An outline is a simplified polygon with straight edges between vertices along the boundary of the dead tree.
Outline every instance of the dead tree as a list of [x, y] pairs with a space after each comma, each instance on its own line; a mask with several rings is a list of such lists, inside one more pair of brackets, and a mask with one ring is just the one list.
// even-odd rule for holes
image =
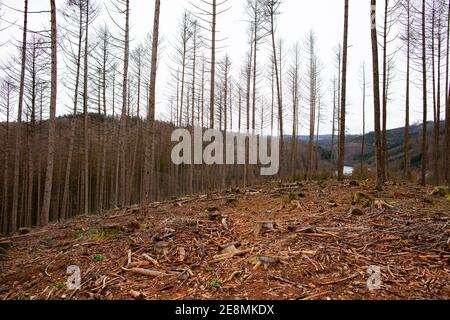
[[13, 189], [13, 197], [11, 213], [9, 220], [8, 232], [12, 233], [17, 230], [17, 218], [19, 193], [20, 153], [20, 145], [22, 137], [22, 122], [23, 104], [24, 96], [25, 78], [26, 56], [27, 44], [28, 22], [28, 0], [24, 0], [24, 8], [23, 15], [24, 13], [23, 32], [21, 57], [21, 66], [18, 101], [17, 118], [17, 128], [15, 142], [14, 158]]
[[298, 138], [298, 126], [299, 118], [298, 120], [300, 93], [299, 94], [300, 84], [300, 47], [298, 43], [292, 48], [292, 64], [289, 71], [289, 74], [291, 86], [292, 110], [293, 126], [292, 132], [291, 151], [291, 173], [293, 180], [296, 175], [296, 169]]
[[414, 22], [414, 16], [412, 11], [413, 9], [412, 5], [411, 0], [403, 0], [402, 7], [404, 15], [404, 20], [399, 20], [403, 30], [401, 36], [401, 40], [406, 43], [406, 82], [405, 105], [405, 117], [404, 140], [403, 153], [404, 151], [403, 162], [403, 177], [405, 180], [409, 180], [411, 176], [410, 173], [410, 163], [409, 152], [410, 148], [409, 144], [410, 126], [410, 85], [411, 71], [412, 35], [413, 33], [412, 26]]
[[34, 188], [35, 184], [35, 174], [37, 167], [35, 159], [37, 151], [37, 119], [39, 110], [38, 103], [40, 85], [46, 83], [45, 77], [48, 71], [46, 58], [48, 53], [44, 38], [34, 33], [27, 47], [27, 55], [25, 85], [25, 105], [26, 103], [25, 113], [28, 119], [27, 128], [28, 128], [26, 136], [27, 140], [27, 180], [26, 194], [21, 195], [25, 198], [25, 206], [22, 211], [22, 226], [31, 227], [33, 223], [33, 218], [38, 216], [40, 208], [35, 208], [36, 189]]
[[[337, 170], [337, 166], [336, 155], [339, 151], [336, 151], [335, 141], [336, 131], [338, 140], [340, 135], [340, 123], [341, 101], [341, 92], [342, 70], [342, 46], [339, 44], [334, 51], [334, 61], [337, 72], [336, 78], [334, 82], [335, 91], [334, 96], [335, 94], [334, 101], [335, 99], [334, 107], [335, 111], [333, 114], [333, 124], [331, 150], [331, 158], [332, 166], [331, 164], [332, 178], [336, 175]], [[338, 144], [338, 150], [339, 148], [339, 142]]]
[[[81, 64], [83, 34], [84, 26], [83, 21], [84, 20], [87, 1], [78, 1], [77, 3], [70, 0], [66, 4], [65, 12], [69, 11], [71, 14], [64, 15], [66, 22], [66, 29], [69, 30], [69, 28], [73, 27], [78, 31], [67, 31], [68, 36], [73, 35], [77, 38], [75, 43], [77, 47], [76, 53], [69, 51], [65, 51], [70, 61], [75, 64], [75, 78], [73, 102], [73, 108], [69, 146], [64, 183], [64, 188], [61, 208], [60, 219], [64, 220], [67, 216], [69, 196], [70, 181], [70, 177], [72, 166], [77, 120], [79, 92], [80, 86]], [[67, 41], [72, 41], [70, 37]]]
[[123, 58], [122, 103], [119, 130], [119, 143], [120, 163], [119, 167], [120, 172], [119, 179], [119, 205], [123, 207], [127, 204], [125, 203], [126, 191], [126, 177], [127, 173], [126, 166], [127, 168], [126, 155], [126, 143], [127, 117], [128, 87], [129, 54], [130, 40], [130, 0], [119, 0], [125, 8], [121, 11], [125, 16], [125, 24], [123, 28], [124, 36], [123, 45], [124, 43]]
[[364, 62], [361, 68], [361, 76], [362, 94], [363, 98], [362, 105], [362, 122], [363, 130], [362, 134], [361, 151], [361, 156], [360, 165], [361, 175], [363, 174], [364, 170], [365, 145], [366, 131], [366, 90], [367, 86], [366, 73], [366, 66]]
[[376, 189], [380, 191], [382, 190], [385, 176], [384, 169], [382, 162], [382, 148], [381, 135], [380, 106], [381, 108], [380, 99], [380, 84], [379, 71], [378, 48], [377, 34], [376, 15], [376, 0], [371, 0], [371, 30], [372, 52], [373, 85], [374, 97], [374, 123], [375, 137], [376, 159], [377, 178], [376, 181]]
[[57, 56], [57, 34], [56, 7], [55, 0], [50, 0], [51, 12], [51, 87], [50, 110], [49, 128], [48, 145], [47, 164], [45, 184], [43, 202], [43, 206], [40, 217], [40, 225], [43, 226], [48, 224], [49, 220], [49, 214], [53, 183], [53, 173], [54, 165], [55, 147], [56, 115], [58, 73]]
[[[107, 79], [110, 68], [109, 62], [111, 60], [109, 51], [110, 46], [109, 42], [110, 35], [105, 26], [104, 28], [100, 29], [99, 39], [100, 43], [99, 46], [100, 56], [98, 61], [100, 74], [99, 84], [99, 112], [102, 117], [102, 137], [101, 146], [102, 150], [101, 154], [100, 177], [98, 184], [98, 195], [97, 204], [98, 212], [101, 212], [104, 207], [105, 182], [107, 153], [107, 148], [106, 150], [108, 129], [107, 118]], [[132, 170], [131, 174], [133, 174]]]
[[440, 164], [441, 132], [441, 101], [442, 67], [443, 49], [446, 36], [447, 27], [443, 18], [447, 9], [447, 5], [446, 1], [440, 0], [433, 0], [431, 4], [431, 8], [428, 21], [431, 24], [428, 30], [429, 34], [431, 34], [431, 51], [432, 81], [433, 93], [434, 134], [433, 153], [433, 180], [435, 185], [439, 185], [441, 180], [440, 177]]
[[1, 80], [0, 87], [0, 106], [5, 117], [5, 130], [2, 142], [4, 146], [2, 150], [4, 154], [4, 160], [2, 202], [0, 214], [0, 233], [6, 233], [8, 227], [10, 206], [9, 205], [9, 174], [10, 168], [9, 164], [10, 152], [9, 148], [10, 144], [11, 127], [10, 123], [13, 110], [14, 95], [16, 91], [16, 87], [11, 78], [5, 78]]
[[306, 46], [308, 51], [309, 61], [308, 60], [307, 74], [305, 86], [308, 91], [307, 96], [308, 96], [307, 100], [309, 104], [309, 140], [307, 158], [306, 175], [307, 181], [313, 178], [313, 165], [315, 145], [316, 119], [318, 96], [318, 59], [316, 51], [316, 37], [312, 30], [308, 36], [306, 42]]
[[424, 187], [427, 182], [426, 178], [427, 170], [427, 160], [428, 156], [427, 139], [427, 56], [426, 45], [427, 47], [426, 38], [426, 0], [422, 0], [422, 9], [421, 13], [422, 17], [422, 66], [423, 88], [423, 109], [422, 148], [422, 158], [421, 179], [421, 183]]
[[279, 8], [281, 4], [282, 0], [264, 0], [263, 5], [264, 18], [266, 19], [266, 29], [268, 33], [271, 37], [272, 43], [272, 56], [274, 61], [275, 73], [276, 85], [278, 101], [278, 112], [280, 147], [280, 162], [282, 165], [284, 158], [284, 137], [283, 114], [283, 108], [282, 101], [281, 86], [280, 75], [279, 70], [276, 46], [275, 36], [276, 28], [276, 20], [279, 13]]
[[447, 13], [447, 33], [446, 56], [446, 85], [445, 89], [446, 95], [446, 119], [445, 123], [446, 131], [445, 129], [446, 135], [445, 133], [446, 141], [446, 147], [444, 159], [445, 163], [446, 173], [447, 182], [450, 190], [450, 98], [449, 75], [449, 63], [450, 41], [450, 1], [449, 3]]
[[[217, 43], [224, 39], [217, 39], [217, 20], [219, 16], [229, 10], [231, 8], [226, 6], [228, 4], [228, 0], [224, 0], [219, 2], [216, 0], [207, 1], [203, 0], [196, 4], [190, 2], [194, 9], [193, 15], [202, 23], [202, 28], [207, 31], [211, 32], [210, 44], [209, 48], [211, 53], [210, 62], [210, 85], [209, 108], [209, 126], [211, 129], [215, 129], [215, 115], [216, 93], [216, 65]], [[207, 166], [208, 191], [212, 189], [212, 177], [211, 166]]]
[[[179, 102], [178, 103], [179, 109], [179, 113], [177, 117], [179, 121], [177, 126], [181, 127], [182, 125], [184, 108], [185, 106], [186, 76], [189, 51], [189, 43], [192, 36], [192, 31], [190, 28], [190, 20], [188, 12], [185, 11], [183, 15], [182, 21], [180, 26], [179, 37], [179, 43], [176, 49], [177, 57], [175, 57], [175, 63], [181, 67], [181, 77]], [[185, 124], [188, 125], [189, 121]]]
[[[194, 137], [195, 118], [196, 88], [197, 57], [201, 44], [199, 37], [199, 29], [198, 22], [195, 20], [191, 21], [192, 37], [192, 58], [191, 56], [192, 64], [192, 81], [191, 85], [192, 89], [191, 98], [191, 104], [192, 108], [191, 113], [191, 137]], [[193, 190], [194, 172], [194, 163], [191, 163], [189, 170], [189, 180], [188, 184], [189, 194], [193, 194], [194, 188]], [[192, 150], [194, 150], [194, 138], [191, 142], [192, 144]]]
[[348, 49], [348, 40], [349, 18], [349, 1], [345, 0], [344, 28], [343, 51], [343, 59], [342, 82], [341, 109], [340, 114], [341, 114], [340, 127], [339, 149], [338, 166], [338, 180], [341, 181], [344, 179], [344, 172], [345, 150], [346, 121], [346, 101], [347, 79], [347, 71]]
[[152, 178], [154, 178], [153, 166], [154, 158], [154, 137], [155, 117], [156, 95], [156, 84], [157, 68], [158, 56], [159, 34], [160, 12], [160, 0], [155, 0], [154, 16], [153, 31], [152, 36], [153, 40], [152, 47], [151, 70], [150, 75], [149, 98], [148, 109], [146, 135], [145, 148], [143, 187], [143, 204], [147, 206], [150, 202], [150, 182]]

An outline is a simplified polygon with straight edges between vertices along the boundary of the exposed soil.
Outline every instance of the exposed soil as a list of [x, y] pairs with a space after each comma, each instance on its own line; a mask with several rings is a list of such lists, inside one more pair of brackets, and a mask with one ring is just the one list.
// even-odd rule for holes
[[[450, 201], [441, 195], [429, 196], [432, 189], [411, 185], [387, 185], [382, 193], [374, 194], [371, 182], [357, 183], [341, 183], [269, 184], [251, 189], [232, 190], [222, 193], [214, 193], [209, 200], [205, 194], [154, 204], [144, 212], [135, 207], [111, 211], [102, 215], [83, 217], [35, 230], [28, 234], [0, 239], [0, 243], [10, 240], [12, 247], [0, 256], [0, 299], [103, 299], [386, 299], [450, 299]], [[68, 290], [67, 285], [67, 267], [71, 265], [78, 265], [81, 271], [82, 286], [79, 290]], [[369, 290], [367, 284], [370, 275], [367, 270], [369, 266], [381, 266], [381, 289]], [[362, 192], [374, 199], [383, 199], [386, 205], [352, 204], [356, 192]], [[150, 270], [151, 275], [136, 274]]]

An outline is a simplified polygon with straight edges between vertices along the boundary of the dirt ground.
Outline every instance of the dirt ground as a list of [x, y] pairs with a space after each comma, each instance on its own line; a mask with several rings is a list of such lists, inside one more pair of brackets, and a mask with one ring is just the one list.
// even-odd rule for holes
[[[438, 195], [430, 196], [431, 188], [424, 188], [414, 185], [387, 185], [382, 193], [375, 194], [370, 181], [360, 183], [348, 181], [344, 183], [339, 182], [292, 184], [273, 183], [249, 189], [235, 189], [209, 196], [199, 195], [154, 204], [144, 212], [135, 207], [111, 211], [101, 215], [85, 216], [13, 237], [0, 239], [9, 246], [0, 257], [0, 299], [51, 299], [75, 300], [96, 299], [104, 300], [127, 299], [241, 299], [272, 299], [340, 300], [345, 299], [450, 299], [450, 200]], [[81, 273], [81, 288], [77, 290], [67, 288], [67, 268], [72, 265], [79, 266]], [[377, 277], [368, 273], [369, 266], [381, 268], [381, 288], [369, 290], [367, 283], [376, 284]], [[353, 199], [357, 192], [364, 193]]]

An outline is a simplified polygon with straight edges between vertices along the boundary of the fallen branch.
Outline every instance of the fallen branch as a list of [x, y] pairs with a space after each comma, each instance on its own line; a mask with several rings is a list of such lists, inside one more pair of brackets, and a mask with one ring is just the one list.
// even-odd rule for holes
[[143, 258], [156, 266], [160, 267], [159, 266], [159, 264], [157, 260], [146, 254], [141, 255], [143, 256]]
[[128, 268], [122, 268], [122, 270], [133, 273], [147, 276], [152, 277], [165, 277], [175, 275], [175, 273], [166, 273], [158, 271], [146, 269], [138, 268], [126, 269]]
[[244, 250], [237, 250], [235, 247], [234, 250], [232, 248], [230, 251], [223, 254], [217, 255], [213, 257], [214, 259], [209, 262], [211, 264], [220, 262], [226, 260], [230, 259], [236, 256], [241, 256], [247, 253], [252, 252], [255, 248], [248, 249]]
[[136, 262], [132, 262], [126, 266], [128, 267], [126, 268], [138, 268], [147, 267], [151, 264], [150, 263], [149, 261], [140, 261]]

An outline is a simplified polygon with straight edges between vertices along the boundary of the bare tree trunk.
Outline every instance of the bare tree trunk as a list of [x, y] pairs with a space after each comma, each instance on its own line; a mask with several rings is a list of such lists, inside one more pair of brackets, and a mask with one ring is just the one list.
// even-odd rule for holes
[[41, 212], [40, 221], [41, 226], [47, 225], [49, 221], [49, 214], [52, 190], [53, 182], [54, 156], [55, 156], [55, 138], [56, 120], [57, 88], [58, 75], [57, 71], [57, 32], [56, 9], [55, 0], [50, 0], [51, 12], [51, 92], [50, 111], [49, 128], [48, 149], [47, 164], [44, 195], [43, 202], [43, 208]]
[[252, 134], [255, 134], [256, 124], [256, 96], [257, 66], [257, 62], [258, 40], [258, 1], [255, 1], [254, 6], [255, 6], [254, 11], [255, 11], [254, 16], [254, 22], [253, 28], [254, 28], [253, 51], [253, 86], [252, 107]]
[[105, 42], [103, 55], [102, 78], [102, 87], [103, 109], [103, 116], [102, 151], [102, 155], [101, 168], [99, 188], [98, 209], [99, 213], [101, 213], [103, 209], [104, 205], [105, 176], [106, 166], [106, 159], [107, 155], [106, 148], [107, 125], [106, 94], [106, 68], [107, 58], [106, 53], [107, 55], [106, 48], [107, 50], [106, 43], [106, 34], [105, 37]]
[[3, 198], [2, 215], [1, 213], [2, 220], [2, 224], [0, 225], [1, 233], [6, 233], [8, 228], [8, 224], [9, 220], [8, 221], [9, 207], [8, 197], [9, 191], [8, 193], [9, 171], [9, 158], [10, 126], [11, 96], [12, 86], [10, 82], [7, 82], [6, 87], [7, 93], [6, 122], [5, 145], [5, 155], [3, 183]]
[[376, 20], [376, 0], [371, 0], [371, 37], [372, 45], [373, 79], [374, 100], [375, 134], [376, 157], [377, 173], [376, 189], [381, 191], [383, 186], [385, 176], [384, 171], [382, 164], [382, 146], [381, 137], [380, 130], [381, 132], [380, 117], [380, 85], [379, 72], [378, 49], [377, 33]]
[[32, 223], [33, 204], [34, 178], [34, 163], [35, 135], [36, 97], [37, 93], [36, 92], [36, 46], [37, 46], [36, 42], [33, 42], [31, 62], [32, 66], [31, 76], [32, 80], [31, 87], [31, 102], [30, 119], [28, 139], [28, 190], [27, 188], [28, 193], [26, 197], [27, 202], [24, 220], [24, 225], [27, 227], [31, 227]]
[[[185, 11], [183, 21], [182, 47], [183, 45], [182, 52], [182, 70], [181, 87], [180, 108], [179, 123], [179, 127], [183, 126], [182, 125], [183, 117], [184, 97], [185, 85], [186, 70], [187, 48], [187, 42], [188, 34], [187, 36], [188, 28], [188, 21], [187, 14]], [[186, 125], [188, 125], [189, 121], [187, 121]]]
[[66, 170], [65, 175], [63, 196], [61, 208], [61, 219], [64, 220], [67, 215], [69, 194], [70, 180], [71, 167], [72, 163], [75, 140], [76, 129], [77, 119], [77, 110], [79, 90], [81, 67], [81, 53], [83, 32], [82, 19], [83, 15], [82, 6], [80, 2], [80, 20], [78, 40], [77, 66], [76, 73], [75, 90], [74, 95], [73, 116], [71, 124], [71, 129], [69, 147]]
[[155, 115], [156, 93], [156, 85], [157, 67], [158, 55], [159, 33], [160, 5], [160, 0], [155, 0], [153, 35], [152, 53], [151, 72], [149, 95], [148, 115], [147, 124], [146, 144], [145, 149], [144, 183], [144, 190], [143, 205], [148, 205], [150, 202], [150, 179], [154, 177], [153, 169], [154, 151], [154, 133]]
[[449, 170], [450, 166], [450, 88], [449, 88], [447, 93], [446, 114], [446, 148], [445, 153], [447, 161], [447, 181], [449, 189], [450, 189], [450, 174]]
[[[431, 32], [431, 48], [432, 70], [432, 85], [433, 105], [434, 127], [434, 132], [433, 155], [433, 180], [435, 185], [437, 185], [439, 180], [439, 173], [438, 162], [439, 154], [438, 156], [439, 140], [439, 119], [437, 102], [436, 91], [436, 64], [435, 62], [436, 58], [435, 49], [435, 45], [436, 31], [435, 33], [436, 25], [436, 14], [435, 1], [433, 0], [432, 5], [432, 12], [431, 17], [432, 23]], [[440, 64], [440, 60], [438, 63]]]
[[[42, 200], [42, 173], [41, 175], [42, 167], [42, 152], [39, 152], [38, 159], [38, 174], [37, 195], [37, 203], [36, 214], [38, 218], [40, 216]], [[44, 101], [43, 103], [44, 96], [44, 86], [42, 83], [40, 86], [40, 109], [39, 132], [39, 136], [42, 136], [43, 110]]]
[[[193, 39], [193, 64], [192, 68], [193, 72], [192, 79], [192, 103], [191, 101], [192, 107], [191, 136], [192, 150], [194, 150], [194, 142], [195, 114], [194, 110], [195, 102], [195, 89], [196, 73], [196, 69], [197, 37], [197, 27], [196, 22], [194, 22]], [[191, 163], [189, 170], [189, 194], [193, 194], [193, 189], [194, 171], [195, 163]]]
[[125, 17], [125, 22], [124, 59], [123, 79], [122, 88], [122, 108], [119, 131], [119, 145], [120, 161], [119, 165], [120, 169], [119, 180], [119, 203], [122, 208], [125, 204], [126, 192], [126, 165], [127, 167], [126, 158], [126, 141], [127, 115], [128, 82], [129, 53], [129, 27], [130, 5], [130, 1], [126, 0]]
[[[321, 114], [321, 101], [320, 92], [318, 95], [318, 100], [317, 119], [316, 138], [315, 146], [319, 146], [319, 136], [320, 132]], [[315, 159], [314, 164], [315, 168], [315, 172], [318, 173], [319, 169], [320, 160], [320, 156], [317, 151], [315, 154], [314, 152]]]
[[[227, 114], [228, 102], [228, 83], [229, 63], [229, 59], [228, 54], [225, 58], [225, 67], [224, 82], [225, 80], [224, 87], [224, 137], [228, 136], [227, 135], [228, 113]], [[222, 181], [222, 188], [225, 190], [226, 186], [227, 166], [223, 164]], [[224, 159], [226, 159], [226, 146], [225, 142], [223, 147], [224, 153]]]
[[[212, 16], [211, 31], [212, 35], [211, 42], [211, 59], [210, 92], [210, 128], [214, 130], [215, 124], [215, 84], [216, 62], [216, 38], [217, 16], [217, 0], [212, 0]], [[211, 166], [207, 166], [208, 184], [208, 194], [210, 197], [210, 192], [212, 189], [212, 170]]]
[[22, 54], [21, 68], [20, 83], [18, 100], [17, 123], [17, 129], [15, 142], [14, 169], [13, 178], [14, 176], [13, 194], [13, 198], [11, 214], [9, 221], [8, 232], [13, 234], [17, 229], [17, 219], [18, 205], [19, 193], [20, 153], [20, 146], [22, 135], [22, 119], [25, 79], [26, 49], [27, 51], [27, 40], [28, 12], [28, 0], [24, 0], [24, 19], [23, 30], [22, 49], [21, 56]]
[[427, 82], [426, 47], [426, 0], [422, 0], [422, 55], [423, 89], [423, 121], [422, 144], [422, 158], [421, 179], [421, 183], [424, 187], [426, 184], [427, 162], [427, 158], [428, 154], [427, 150]]
[[406, 106], [405, 115], [404, 145], [404, 169], [403, 176], [405, 180], [410, 180], [409, 152], [409, 143], [410, 109], [410, 57], [411, 47], [410, 49], [411, 43], [410, 38], [411, 34], [410, 29], [411, 15], [410, 0], [408, 0], [407, 5], [407, 50], [407, 60], [406, 83], [406, 89], [405, 102]]
[[[114, 206], [116, 209], [119, 205], [119, 186], [120, 164], [120, 147], [118, 147], [116, 151], [115, 157], [114, 176]], [[117, 135], [118, 136], [115, 136], [116, 130], [116, 126], [115, 105], [115, 94], [116, 88], [115, 90], [116, 85], [115, 76], [115, 72], [114, 70], [112, 80], [113, 78], [113, 104], [112, 108], [113, 112], [113, 135], [117, 138], [115, 139], [120, 140], [120, 133], [118, 130]]]
[[438, 63], [437, 72], [437, 92], [436, 113], [437, 119], [436, 117], [435, 132], [435, 143], [436, 147], [435, 156], [436, 160], [435, 166], [436, 170], [435, 175], [435, 181], [436, 185], [440, 185], [441, 180], [439, 164], [439, 152], [441, 145], [441, 135], [440, 137], [441, 131], [441, 69], [442, 47], [441, 31], [442, 27], [442, 18], [439, 14], [438, 19], [438, 50], [437, 59]]
[[341, 181], [344, 179], [344, 172], [345, 150], [346, 121], [346, 94], [347, 76], [348, 42], [349, 16], [349, 1], [345, 0], [345, 6], [344, 29], [343, 52], [343, 60], [342, 83], [341, 108], [341, 116], [340, 131], [339, 148], [338, 171], [338, 180]]
[[82, 197], [84, 202], [83, 214], [89, 214], [89, 120], [88, 97], [88, 57], [89, 35], [89, 0], [86, 0], [86, 11], [85, 34], [84, 63], [83, 98], [84, 120], [83, 135], [84, 139], [83, 158], [83, 168], [82, 181], [83, 193]]
[[308, 147], [306, 175], [307, 180], [311, 180], [313, 176], [313, 166], [314, 150], [315, 146], [314, 141], [315, 130], [316, 120], [316, 114], [317, 94], [316, 87], [317, 83], [316, 79], [317, 73], [317, 62], [315, 43], [315, 38], [313, 33], [311, 31], [309, 38], [309, 53], [310, 57], [309, 66], [309, 101], [310, 105], [309, 134], [309, 142]]
[[446, 151], [444, 156], [446, 177], [449, 188], [450, 190], [450, 99], [449, 76], [449, 60], [450, 38], [450, 1], [448, 8], [447, 25], [447, 42], [446, 49], [447, 47], [446, 54], [446, 85], [445, 89], [446, 93], [446, 120], [445, 124], [446, 128]]
[[385, 176], [385, 180], [388, 180], [388, 159], [387, 152], [388, 154], [387, 137], [387, 108], [388, 96], [387, 98], [388, 83], [387, 56], [387, 24], [388, 16], [389, 0], [385, 0], [384, 22], [383, 35], [383, 85], [382, 118], [382, 158]]
[[335, 87], [337, 86], [336, 81], [336, 77], [333, 81], [333, 110], [332, 131], [331, 143], [330, 156], [330, 161], [331, 163], [330, 168], [331, 166], [330, 172], [330, 176], [332, 179], [335, 175], [334, 160], [335, 154], [334, 149], [335, 151], [335, 140], [336, 126], [337, 105], [337, 90], [339, 90]]
[[[247, 73], [247, 86], [246, 99], [247, 129], [247, 133], [251, 132], [250, 131], [250, 115], [251, 83], [252, 63], [253, 49], [253, 40], [251, 43], [251, 48], [250, 53], [248, 58]], [[250, 174], [249, 165], [250, 157], [249, 153], [250, 147], [249, 145], [250, 141], [246, 141], [246, 158], [244, 170], [244, 186], [248, 186], [250, 182]]]
[[293, 121], [293, 130], [291, 146], [291, 174], [293, 179], [295, 179], [296, 173], [296, 161], [298, 138], [298, 104], [299, 74], [299, 49], [298, 44], [294, 47], [294, 59], [292, 71], [292, 89]]
[[364, 166], [365, 146], [366, 124], [366, 85], [367, 87], [366, 78], [366, 74], [365, 63], [363, 66], [363, 115], [362, 113], [363, 119], [363, 130], [362, 137], [361, 158], [361, 177], [363, 174], [364, 170]]
[[[271, 5], [269, 14], [270, 22], [270, 31], [272, 42], [272, 51], [275, 69], [276, 87], [277, 91], [278, 103], [279, 129], [280, 141], [280, 161], [281, 167], [283, 167], [284, 153], [284, 138], [283, 115], [283, 111], [281, 91], [280, 76], [279, 72], [276, 46], [275, 37], [275, 8]], [[280, 172], [282, 177], [283, 172]]]
[[138, 50], [137, 73], [137, 125], [136, 132], [137, 130], [133, 152], [131, 169], [129, 182], [127, 190], [127, 198], [126, 203], [132, 203], [132, 197], [135, 181], [136, 170], [137, 162], [137, 156], [140, 143], [141, 131], [140, 105], [141, 97], [141, 56], [142, 52]]

